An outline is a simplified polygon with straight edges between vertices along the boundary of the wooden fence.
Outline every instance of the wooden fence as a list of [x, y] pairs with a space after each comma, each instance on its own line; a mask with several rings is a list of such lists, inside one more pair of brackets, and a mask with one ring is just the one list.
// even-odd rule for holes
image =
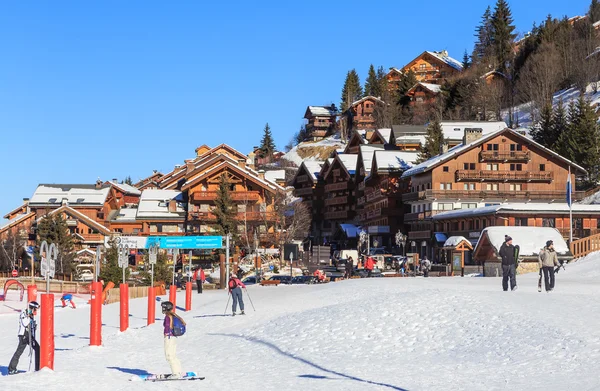
[[591, 253], [596, 251], [600, 251], [600, 234], [598, 234], [573, 241], [570, 245], [570, 249], [575, 259], [586, 256]]

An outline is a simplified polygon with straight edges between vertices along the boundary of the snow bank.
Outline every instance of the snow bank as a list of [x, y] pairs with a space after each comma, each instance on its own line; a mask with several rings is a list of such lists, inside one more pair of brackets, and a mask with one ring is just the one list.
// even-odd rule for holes
[[343, 150], [347, 144], [341, 140], [339, 135], [336, 134], [315, 142], [310, 141], [306, 141], [299, 144], [293, 148], [282, 157], [285, 159], [293, 162], [299, 167], [301, 163], [306, 160], [312, 161], [313, 160], [325, 160], [317, 155], [312, 155], [308, 156], [303, 159], [298, 152], [299, 149], [320, 147], [327, 148], [336, 147], [337, 150]]

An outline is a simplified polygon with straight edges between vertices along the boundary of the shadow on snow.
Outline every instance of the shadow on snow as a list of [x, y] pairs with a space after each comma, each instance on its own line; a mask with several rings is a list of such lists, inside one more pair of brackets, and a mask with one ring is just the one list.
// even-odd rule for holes
[[152, 374], [145, 370], [129, 368], [115, 367], [107, 367], [107, 369], [114, 369], [122, 372], [127, 374], [136, 375], [148, 375]]

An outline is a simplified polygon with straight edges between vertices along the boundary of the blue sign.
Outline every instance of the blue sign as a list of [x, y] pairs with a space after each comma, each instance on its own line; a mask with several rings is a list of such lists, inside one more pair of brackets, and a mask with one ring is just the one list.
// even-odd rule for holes
[[274, 270], [274, 266], [272, 265], [269, 266], [270, 270]]
[[154, 244], [158, 244], [161, 249], [208, 249], [223, 248], [223, 243], [222, 236], [149, 236], [145, 247], [148, 248]]

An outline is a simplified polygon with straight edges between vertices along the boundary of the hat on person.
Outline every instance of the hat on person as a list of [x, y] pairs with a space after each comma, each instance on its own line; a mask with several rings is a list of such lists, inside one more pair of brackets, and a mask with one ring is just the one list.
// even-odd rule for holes
[[511, 241], [512, 239], [513, 238], [507, 235], [505, 235], [505, 242]]
[[553, 241], [552, 240], [548, 240], [546, 243], [546, 247], [548, 247], [552, 245], [553, 245]]

